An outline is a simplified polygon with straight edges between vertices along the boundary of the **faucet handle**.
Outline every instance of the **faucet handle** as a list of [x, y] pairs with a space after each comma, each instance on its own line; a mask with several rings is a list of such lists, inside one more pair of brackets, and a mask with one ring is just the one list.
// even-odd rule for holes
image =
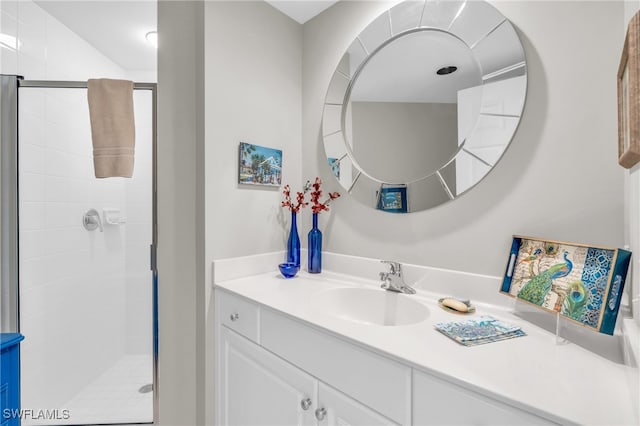
[[390, 273], [393, 275], [400, 275], [401, 273], [401, 264], [398, 262], [386, 260], [381, 260], [381, 263], [385, 263], [389, 265], [390, 269]]

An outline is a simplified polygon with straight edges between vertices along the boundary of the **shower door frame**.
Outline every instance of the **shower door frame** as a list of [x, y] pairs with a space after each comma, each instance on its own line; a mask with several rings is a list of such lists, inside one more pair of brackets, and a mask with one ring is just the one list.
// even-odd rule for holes
[[[147, 90], [152, 92], [152, 243], [150, 247], [150, 268], [152, 272], [152, 281], [153, 349], [152, 355], [153, 367], [153, 424], [157, 424], [158, 418], [158, 337], [158, 275], [156, 258], [158, 238], [157, 219], [157, 83], [134, 82], [133, 90]], [[87, 89], [87, 81], [69, 81], [25, 80], [20, 76], [10, 76], [15, 78], [17, 95], [15, 105], [15, 134], [17, 134], [19, 93], [21, 88], [64, 89]], [[15, 305], [16, 313], [19, 312], [19, 302], [18, 298], [19, 282], [15, 279]], [[17, 174], [17, 160], [15, 166], [15, 188], [16, 210], [18, 197]], [[19, 134], [13, 141], [14, 149], [17, 154]], [[19, 332], [19, 319], [16, 319], [16, 327]], [[16, 253], [15, 260], [16, 265], [18, 257]], [[16, 222], [16, 235], [17, 233], [17, 220]]]

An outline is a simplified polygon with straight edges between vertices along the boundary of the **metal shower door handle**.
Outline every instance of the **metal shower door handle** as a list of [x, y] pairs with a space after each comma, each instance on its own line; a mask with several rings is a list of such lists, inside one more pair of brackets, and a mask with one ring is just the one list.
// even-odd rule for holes
[[96, 209], [90, 209], [84, 214], [83, 219], [83, 225], [85, 229], [89, 231], [93, 231], [98, 228], [100, 229], [100, 232], [103, 232], [103, 227], [101, 219], [99, 214]]

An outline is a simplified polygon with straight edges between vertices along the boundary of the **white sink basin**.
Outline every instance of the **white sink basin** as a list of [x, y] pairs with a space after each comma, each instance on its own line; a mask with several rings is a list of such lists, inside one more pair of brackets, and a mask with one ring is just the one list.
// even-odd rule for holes
[[414, 296], [391, 292], [381, 289], [349, 288], [336, 288], [316, 293], [313, 303], [316, 309], [335, 317], [354, 322], [364, 324], [384, 326], [398, 326], [414, 324], [425, 320], [429, 315], [429, 309], [418, 301], [410, 299]]

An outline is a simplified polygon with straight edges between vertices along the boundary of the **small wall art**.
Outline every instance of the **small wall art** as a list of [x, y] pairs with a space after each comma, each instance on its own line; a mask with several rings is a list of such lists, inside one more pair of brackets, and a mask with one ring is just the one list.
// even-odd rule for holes
[[328, 157], [328, 162], [331, 168], [332, 172], [336, 177], [339, 181], [340, 177], [340, 162], [338, 158], [336, 158]]
[[406, 185], [389, 185], [383, 184], [378, 191], [377, 196], [377, 209], [395, 213], [407, 213], [407, 202]]
[[558, 314], [595, 331], [611, 335], [613, 333], [630, 261], [631, 253], [626, 250], [602, 247], [592, 247], [580, 244], [541, 240], [525, 237], [514, 236], [505, 274], [501, 288], [501, 292], [550, 312]]
[[238, 180], [238, 184], [265, 186], [269, 186], [280, 187], [282, 178], [282, 151], [280, 150], [243, 142], [240, 142], [239, 147]]
[[618, 105], [618, 142], [619, 164], [626, 168], [630, 168], [640, 161], [640, 74], [639, 68], [640, 64], [639, 56], [640, 52], [639, 40], [640, 34], [640, 12], [637, 12], [630, 21], [628, 26], [617, 77]]

